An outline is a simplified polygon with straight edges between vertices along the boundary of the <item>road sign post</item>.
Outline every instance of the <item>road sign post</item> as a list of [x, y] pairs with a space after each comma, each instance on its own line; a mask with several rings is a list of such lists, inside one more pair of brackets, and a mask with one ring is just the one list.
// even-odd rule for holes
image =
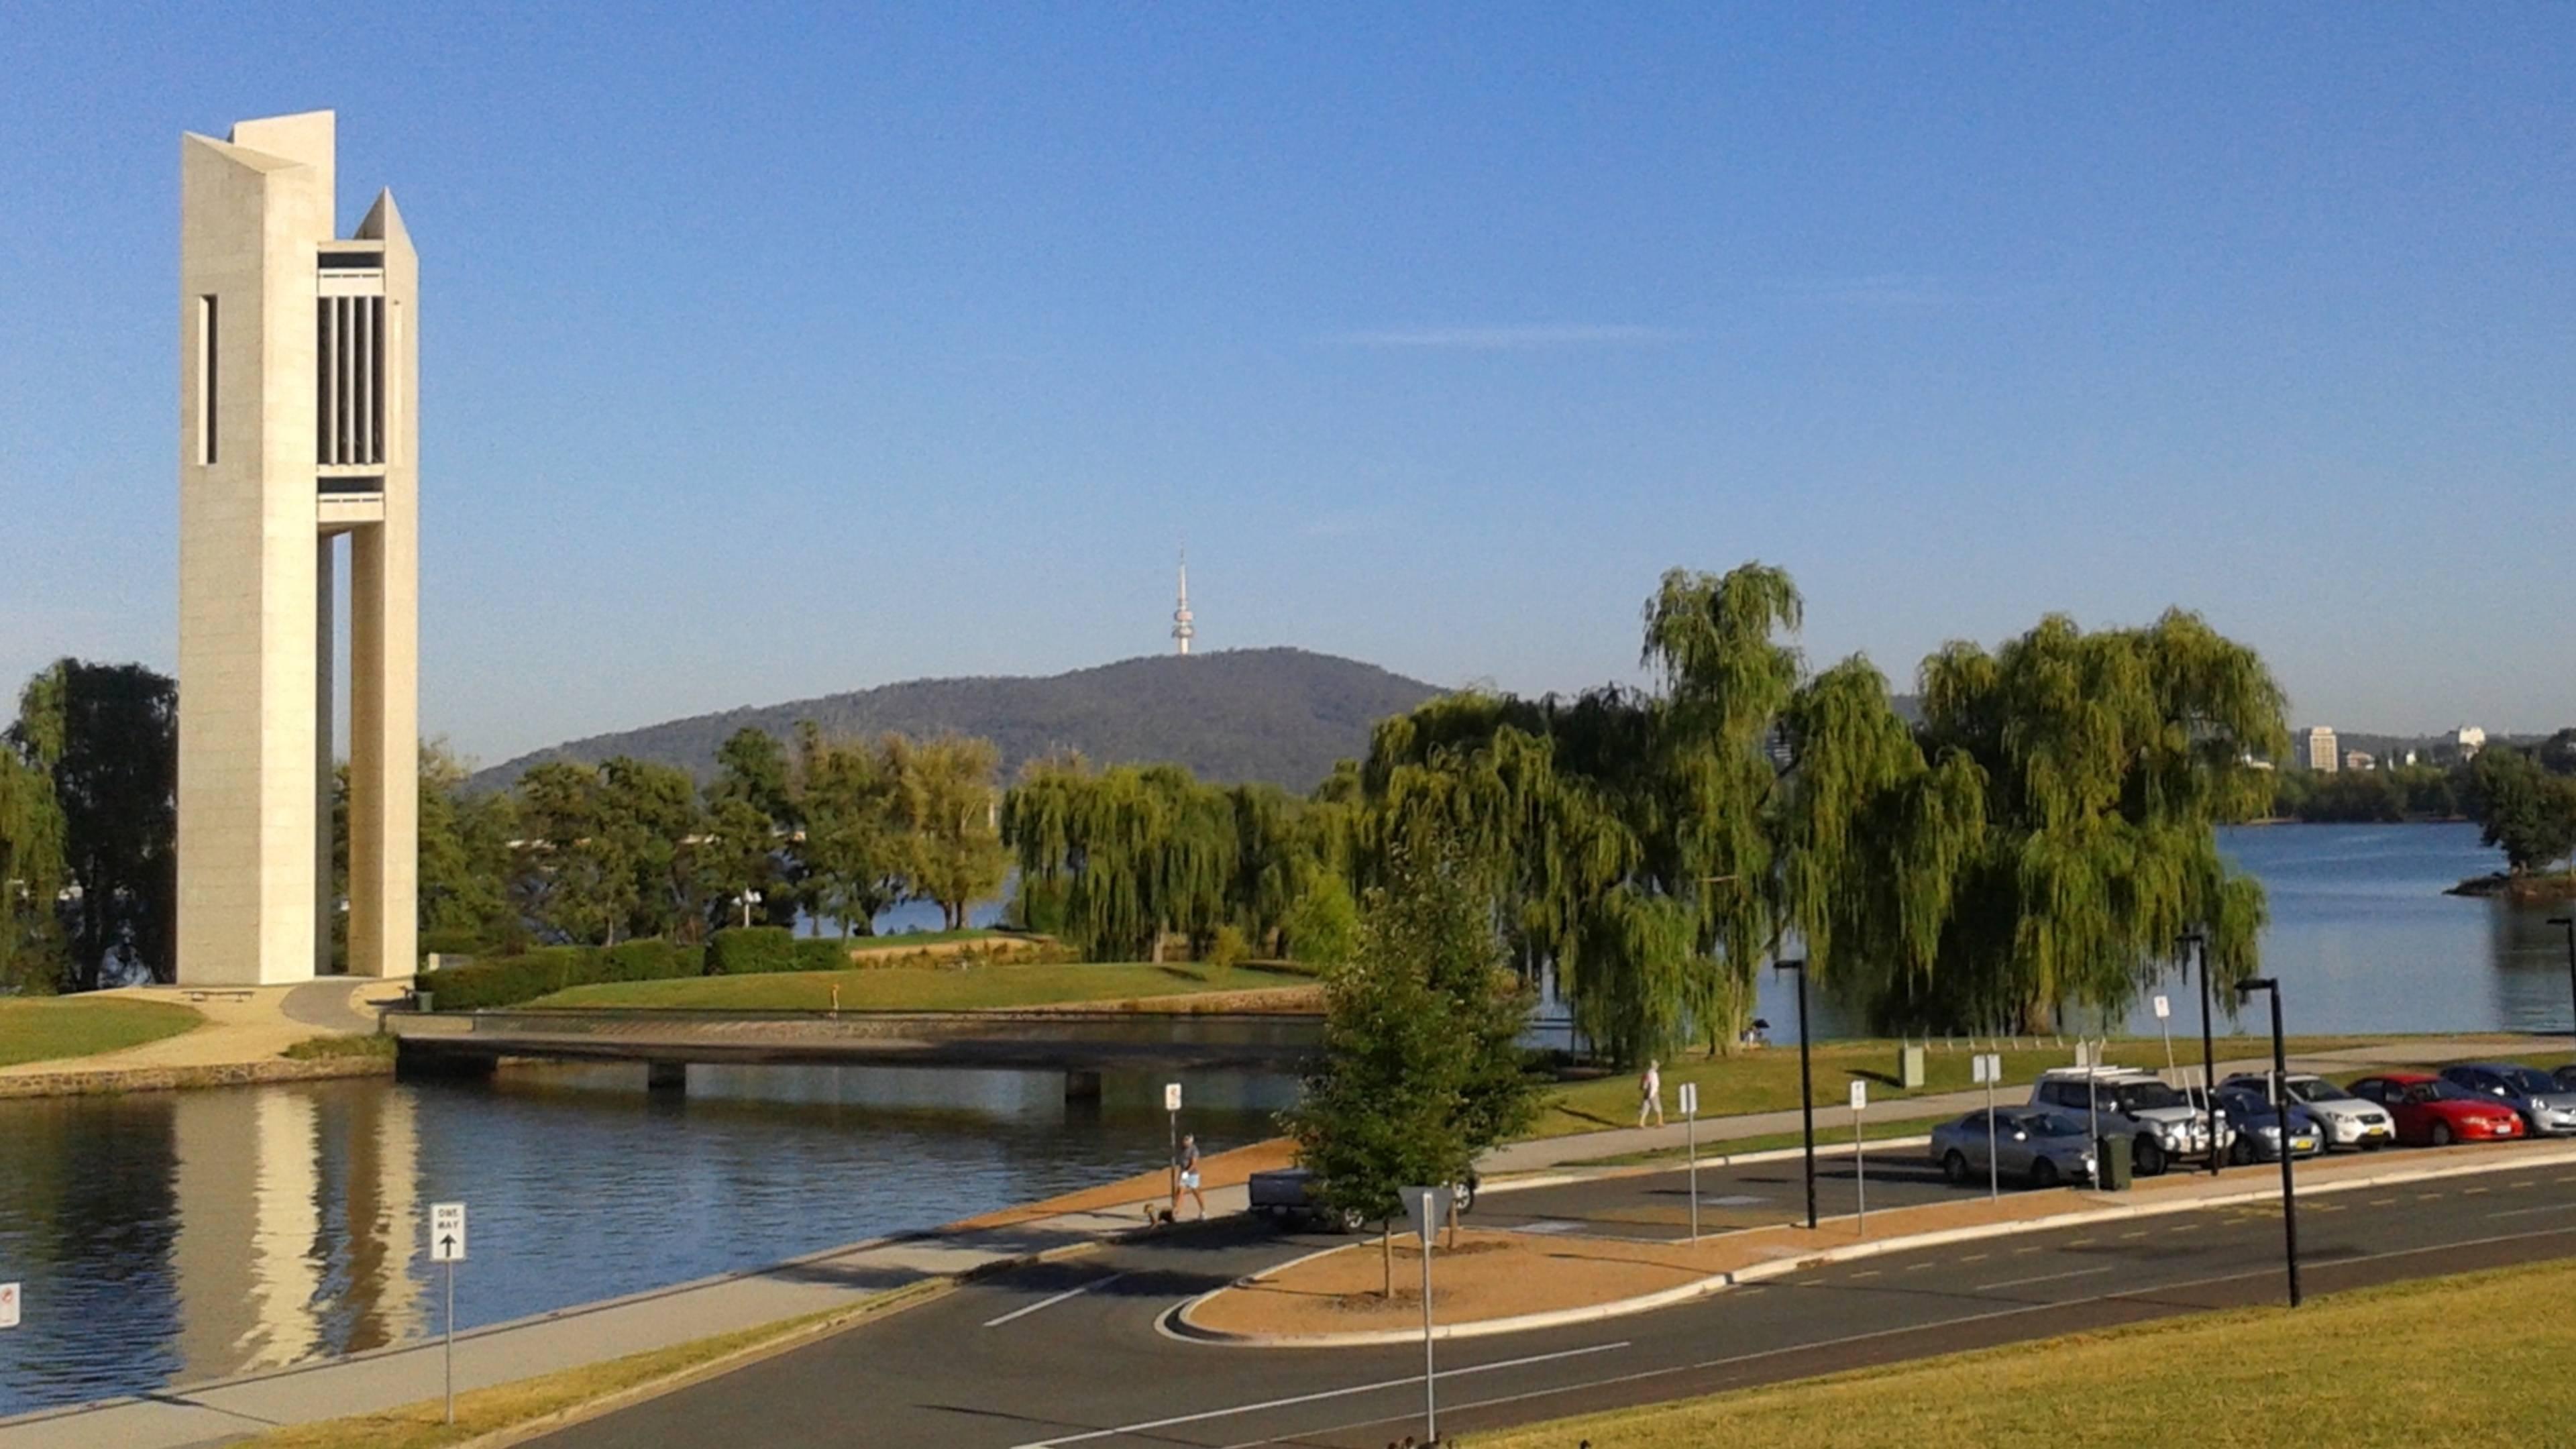
[[1699, 1235], [1699, 1222], [1696, 1171], [1695, 1120], [1698, 1103], [1697, 1083], [1685, 1082], [1679, 1086], [1679, 1104], [1685, 1119], [1688, 1166], [1690, 1240], [1694, 1243]]
[[1995, 1089], [2001, 1078], [2000, 1054], [1979, 1054], [1972, 1061], [1972, 1074], [1975, 1080], [1985, 1086], [1987, 1105], [1986, 1118], [1989, 1135], [1990, 1198], [1999, 1198], [1999, 1174], [1998, 1129], [1995, 1114]]
[[22, 1285], [16, 1282], [0, 1283], [0, 1330], [17, 1328], [21, 1322], [22, 1300]]
[[432, 1205], [430, 1225], [430, 1260], [445, 1267], [444, 1377], [446, 1423], [454, 1424], [453, 1346], [455, 1321], [455, 1264], [465, 1260], [467, 1253], [466, 1207], [464, 1203], [437, 1203]]
[[1437, 1434], [1431, 1265], [1433, 1232], [1448, 1215], [1455, 1191], [1451, 1188], [1432, 1186], [1406, 1186], [1399, 1194], [1413, 1222], [1419, 1242], [1422, 1265], [1423, 1342], [1425, 1359], [1425, 1442], [1437, 1443]]
[[1860, 1235], [1866, 1236], [1866, 1224], [1864, 1116], [1867, 1105], [1867, 1088], [1865, 1080], [1854, 1080], [1850, 1086], [1850, 1104], [1854, 1119], [1855, 1141], [1855, 1178], [1857, 1229]]
[[1168, 1131], [1167, 1159], [1169, 1175], [1169, 1187], [1173, 1213], [1176, 1219], [1180, 1193], [1180, 1162], [1178, 1152], [1177, 1118], [1182, 1104], [1182, 1084], [1176, 1081], [1165, 1084], [1164, 1105], [1167, 1113]]

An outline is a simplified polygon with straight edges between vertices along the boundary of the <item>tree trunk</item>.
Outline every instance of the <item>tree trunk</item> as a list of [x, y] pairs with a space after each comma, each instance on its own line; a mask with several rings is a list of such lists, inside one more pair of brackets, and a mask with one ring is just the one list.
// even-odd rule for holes
[[1382, 1297], [1392, 1299], [1392, 1218], [1382, 1221], [1381, 1232], [1383, 1282]]

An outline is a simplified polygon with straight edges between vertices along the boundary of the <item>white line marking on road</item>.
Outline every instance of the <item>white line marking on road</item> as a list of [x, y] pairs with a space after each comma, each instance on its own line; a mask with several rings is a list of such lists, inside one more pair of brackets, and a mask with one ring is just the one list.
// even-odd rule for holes
[[1120, 1272], [1090, 1281], [992, 1319], [981, 1325], [987, 1329], [995, 1328], [1122, 1279], [1130, 1274], [1126, 1272]]
[[[1153, 1430], [1421, 1384], [1422, 1376], [1417, 1375], [1133, 1424], [1020, 1444], [1013, 1449], [1054, 1449], [1058, 1446], [1138, 1434]], [[1442, 1371], [1435, 1377], [1445, 1380], [1630, 1348], [1630, 1341], [1622, 1341]]]
[[2490, 1212], [2485, 1216], [2494, 1217], [2514, 1217], [2539, 1213], [2576, 1209], [2576, 1202], [2559, 1202], [2530, 1207]]
[[2114, 1271], [2112, 1266], [2107, 1265], [1979, 1285], [1969, 1290], [1973, 1292], [1985, 1292], [2077, 1277], [2108, 1273]]

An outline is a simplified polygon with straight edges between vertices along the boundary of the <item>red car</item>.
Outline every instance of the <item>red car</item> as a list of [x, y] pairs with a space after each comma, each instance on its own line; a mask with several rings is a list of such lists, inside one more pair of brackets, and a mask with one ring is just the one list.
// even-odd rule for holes
[[2394, 1119], [2398, 1142], [2445, 1147], [2453, 1142], [2518, 1139], [2526, 1135], [2523, 1119], [2512, 1107], [2434, 1076], [2417, 1073], [2388, 1073], [2351, 1083], [2350, 1089], [2355, 1095], [2387, 1107]]

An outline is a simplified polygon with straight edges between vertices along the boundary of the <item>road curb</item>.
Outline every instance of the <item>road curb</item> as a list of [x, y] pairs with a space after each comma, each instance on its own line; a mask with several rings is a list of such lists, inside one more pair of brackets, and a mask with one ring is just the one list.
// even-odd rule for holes
[[[1957, 1243], [2278, 1200], [2281, 1192], [2275, 1179], [2268, 1187], [2149, 1203], [2110, 1203], [2028, 1219], [1965, 1226], [1821, 1249], [1706, 1277], [1659, 1292], [1602, 1304], [1435, 1327], [1434, 1340], [1483, 1337], [1599, 1321], [1673, 1306], [1744, 1284], [1845, 1262]], [[1156, 1319], [1157, 1331], [1177, 1341], [1228, 1348], [1341, 1348], [1421, 1343], [1424, 1335], [1417, 1328], [1306, 1335], [1250, 1334], [1206, 1328], [1188, 1321], [1190, 1311], [1226, 1288], [1195, 1296]], [[2528, 1168], [2576, 1165], [2576, 1143], [2507, 1164], [2477, 1163], [2410, 1168], [2304, 1187], [2301, 1195], [2323, 1195]], [[1245, 1283], [1353, 1245], [1338, 1245], [1282, 1263]]]

